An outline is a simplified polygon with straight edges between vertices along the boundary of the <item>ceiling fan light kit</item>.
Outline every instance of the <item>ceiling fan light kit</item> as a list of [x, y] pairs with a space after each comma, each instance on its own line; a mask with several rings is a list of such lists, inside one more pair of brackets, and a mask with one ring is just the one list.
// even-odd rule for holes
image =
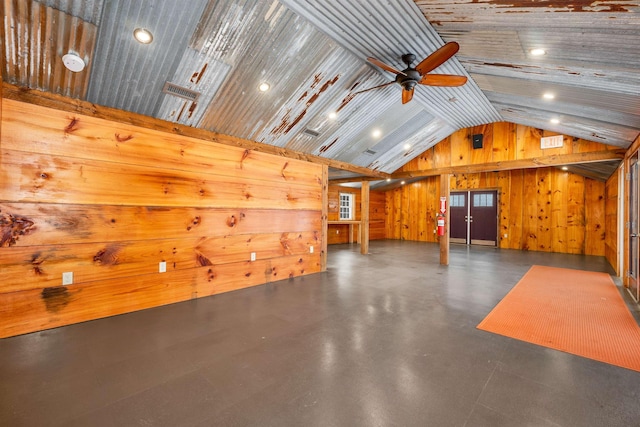
[[370, 88], [355, 93], [353, 95], [388, 86], [393, 83], [397, 83], [403, 88], [402, 93], [402, 103], [405, 104], [413, 98], [414, 90], [417, 85], [452, 87], [464, 85], [467, 81], [467, 77], [458, 75], [440, 74], [428, 74], [434, 70], [445, 62], [458, 52], [460, 46], [455, 42], [448, 42], [423, 60], [414, 68], [410, 65], [417, 59], [415, 55], [410, 53], [402, 55], [402, 61], [406, 64], [406, 68], [401, 71], [373, 57], [367, 57], [368, 61], [384, 70], [396, 74], [395, 80], [381, 85]]

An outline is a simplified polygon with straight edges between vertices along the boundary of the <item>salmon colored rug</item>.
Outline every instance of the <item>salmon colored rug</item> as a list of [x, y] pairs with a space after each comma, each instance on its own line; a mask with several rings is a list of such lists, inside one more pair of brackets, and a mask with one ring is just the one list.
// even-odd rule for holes
[[627, 307], [611, 277], [604, 273], [539, 266], [533, 266], [477, 327], [479, 329], [588, 358], [640, 372], [640, 328]]

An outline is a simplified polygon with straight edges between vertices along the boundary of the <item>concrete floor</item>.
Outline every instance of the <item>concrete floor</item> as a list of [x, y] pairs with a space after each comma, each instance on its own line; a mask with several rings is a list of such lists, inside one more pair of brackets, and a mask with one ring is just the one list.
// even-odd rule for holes
[[393, 241], [374, 241], [369, 256], [361, 256], [357, 245], [330, 246], [328, 272], [197, 300], [28, 335], [0, 340], [0, 426], [492, 426], [640, 426], [640, 373], [510, 339], [474, 328], [533, 264], [611, 272], [604, 258], [452, 246], [449, 267], [438, 266], [439, 248], [434, 244]]

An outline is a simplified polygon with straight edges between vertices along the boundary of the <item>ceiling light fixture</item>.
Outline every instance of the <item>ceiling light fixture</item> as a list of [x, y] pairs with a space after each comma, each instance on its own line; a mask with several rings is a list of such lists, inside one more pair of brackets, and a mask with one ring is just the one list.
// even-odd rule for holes
[[64, 66], [68, 69], [73, 72], [79, 72], [83, 70], [85, 66], [84, 61], [77, 55], [73, 53], [68, 53], [63, 55], [62, 59]]
[[560, 120], [556, 118], [553, 118], [549, 121], [553, 124], [559, 124], [560, 122]]
[[407, 143], [408, 144], [406, 144], [403, 146], [405, 150], [409, 150], [411, 147], [411, 145]]
[[555, 95], [553, 93], [547, 92], [543, 94], [543, 98], [549, 100], [551, 100], [555, 98]]
[[134, 37], [139, 43], [144, 44], [150, 44], [153, 40], [153, 36], [151, 32], [150, 31], [143, 28], [136, 28], [133, 33]]
[[564, 171], [568, 171], [568, 167], [567, 166], [563, 166], [561, 169]]
[[372, 131], [372, 135], [374, 138], [378, 138], [380, 137], [382, 133], [381, 130], [377, 129], [376, 129]]
[[534, 48], [529, 51], [532, 56], [541, 56], [546, 54], [546, 50], [541, 48]]
[[404, 185], [405, 183], [404, 179], [402, 182], [401, 180], [401, 185]]
[[270, 85], [268, 83], [264, 82], [259, 85], [259, 89], [261, 92], [265, 92], [269, 90], [270, 89]]
[[386, 181], [389, 182], [391, 181], [391, 178], [387, 178]]
[[333, 111], [328, 114], [329, 119], [333, 119], [332, 120], [337, 118], [337, 113]]

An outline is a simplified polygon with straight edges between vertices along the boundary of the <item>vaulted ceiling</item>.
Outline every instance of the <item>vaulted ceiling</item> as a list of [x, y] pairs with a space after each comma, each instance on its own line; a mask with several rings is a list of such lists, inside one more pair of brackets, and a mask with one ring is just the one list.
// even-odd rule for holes
[[[4, 81], [141, 114], [390, 173], [458, 129], [502, 120], [625, 148], [638, 136], [640, 121], [640, 1], [619, 1], [385, 0], [189, 0], [4, 0]], [[392, 81], [395, 75], [371, 64], [366, 58], [372, 56], [400, 70], [404, 68], [401, 55], [415, 53], [418, 62], [450, 40], [460, 43], [460, 52], [433, 72], [469, 76], [468, 83], [459, 87], [417, 86], [412, 102], [401, 103], [402, 88], [396, 84], [362, 93], [355, 92]], [[77, 55], [87, 66], [80, 72], [68, 71], [61, 60], [67, 52]], [[132, 37], [135, 28], [149, 29], [154, 36], [151, 44], [140, 44]], [[532, 56], [533, 48], [544, 48], [546, 55]], [[166, 82], [176, 85], [179, 93], [166, 91]], [[257, 88], [262, 82], [271, 85], [266, 93]], [[554, 99], [543, 99], [543, 93], [552, 93]]]

